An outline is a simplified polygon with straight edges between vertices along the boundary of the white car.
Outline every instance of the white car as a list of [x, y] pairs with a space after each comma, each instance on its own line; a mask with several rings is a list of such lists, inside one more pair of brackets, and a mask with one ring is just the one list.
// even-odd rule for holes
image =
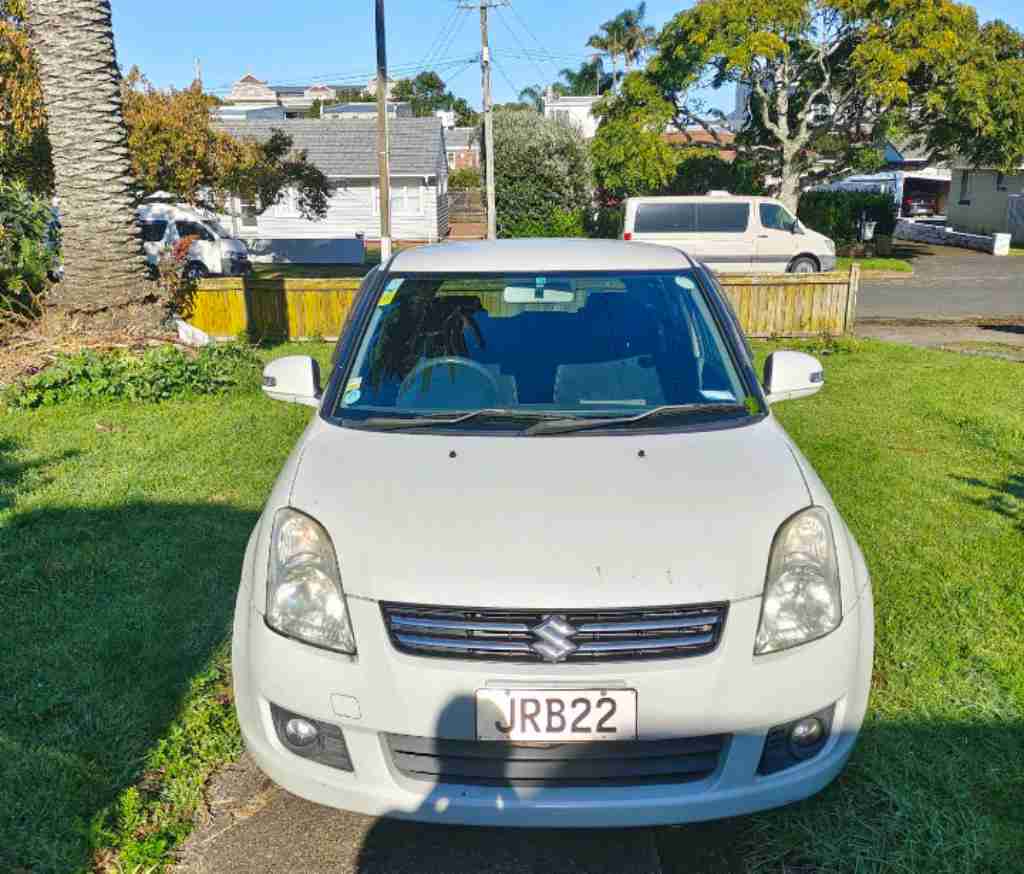
[[836, 247], [831, 239], [806, 227], [778, 201], [768, 197], [734, 196], [726, 192], [713, 192], [705, 196], [639, 197], [627, 198], [624, 207], [623, 239], [669, 246], [681, 249], [718, 272], [810, 273], [834, 270], [836, 263]]
[[367, 276], [345, 326], [325, 388], [312, 358], [288, 356], [266, 366], [263, 389], [270, 397], [318, 409], [276, 482], [247, 548], [235, 613], [233, 659], [237, 711], [248, 752], [274, 781], [299, 796], [336, 808], [440, 823], [517, 826], [621, 827], [695, 821], [747, 813], [809, 797], [837, 777], [851, 753], [867, 707], [873, 655], [873, 593], [862, 553], [818, 477], [772, 414], [770, 405], [822, 389], [822, 367], [808, 354], [778, 351], [768, 358], [762, 386], [733, 312], [709, 273], [678, 250], [616, 241], [522, 240], [434, 245], [403, 251]]
[[141, 228], [146, 258], [151, 267], [156, 267], [163, 252], [170, 250], [181, 240], [190, 237], [196, 238], [189, 248], [185, 272], [188, 277], [198, 279], [208, 276], [234, 276], [247, 274], [252, 268], [249, 252], [245, 242], [232, 236], [215, 218], [186, 207], [160, 203], [148, 203], [139, 207], [135, 215]]

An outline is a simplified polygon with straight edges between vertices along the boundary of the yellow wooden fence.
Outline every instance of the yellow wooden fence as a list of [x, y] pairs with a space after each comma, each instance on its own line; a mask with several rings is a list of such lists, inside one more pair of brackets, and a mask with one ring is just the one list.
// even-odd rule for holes
[[[203, 280], [196, 293], [188, 321], [217, 339], [233, 338], [244, 332], [255, 338], [336, 339], [361, 280], [337, 278], [315, 279], [273, 279], [229, 278]], [[719, 278], [738, 315], [745, 332], [752, 337], [798, 337], [824, 334], [840, 335], [852, 330], [859, 282], [859, 268], [855, 265], [849, 273], [733, 275], [725, 274]]]

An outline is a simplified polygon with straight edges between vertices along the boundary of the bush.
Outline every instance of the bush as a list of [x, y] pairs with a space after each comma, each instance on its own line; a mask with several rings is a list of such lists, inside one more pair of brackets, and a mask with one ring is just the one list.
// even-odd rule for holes
[[47, 288], [48, 274], [56, 265], [56, 233], [51, 231], [53, 213], [47, 201], [28, 192], [22, 183], [0, 180], [0, 315], [12, 312], [22, 315], [34, 309], [37, 299]]
[[617, 239], [622, 234], [624, 219], [624, 206], [620, 204], [614, 206], [608, 205], [589, 211], [586, 217], [586, 232], [589, 237], [604, 239]]
[[480, 171], [475, 168], [460, 168], [449, 173], [448, 180], [448, 184], [449, 190], [456, 191], [477, 189], [481, 188], [481, 180]]
[[494, 114], [495, 191], [499, 237], [568, 235], [579, 236], [583, 234], [583, 216], [592, 204], [592, 172], [588, 145], [578, 130], [571, 126], [531, 111], [508, 111]]
[[798, 217], [808, 227], [829, 237], [839, 246], [848, 246], [858, 241], [860, 224], [863, 216], [868, 221], [876, 222], [875, 234], [892, 235], [897, 219], [896, 206], [889, 194], [853, 191], [809, 191], [802, 195], [799, 202]]
[[761, 195], [766, 194], [763, 171], [752, 161], [739, 159], [729, 162], [719, 156], [718, 151], [703, 147], [689, 147], [680, 150], [681, 154], [674, 179], [659, 194], [686, 195], [704, 195], [714, 190], [723, 190], [738, 195]]
[[11, 387], [4, 400], [13, 408], [33, 408], [77, 401], [114, 400], [118, 399], [148, 402], [156, 402], [183, 395], [196, 394], [214, 394], [232, 390], [251, 390], [258, 387], [262, 364], [252, 349], [245, 345], [233, 343], [206, 347], [193, 354], [172, 346], [155, 348], [140, 355], [127, 352], [86, 352], [60, 357], [51, 367]]

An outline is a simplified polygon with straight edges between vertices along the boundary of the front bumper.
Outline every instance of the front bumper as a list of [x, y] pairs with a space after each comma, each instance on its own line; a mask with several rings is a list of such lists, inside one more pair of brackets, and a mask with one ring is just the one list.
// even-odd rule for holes
[[[282, 637], [267, 628], [244, 586], [240, 590], [233, 645], [236, 703], [245, 744], [260, 768], [285, 789], [308, 800], [361, 813], [451, 824], [538, 827], [623, 827], [689, 822], [734, 816], [786, 804], [816, 793], [837, 776], [851, 753], [867, 706], [873, 651], [873, 609], [869, 585], [836, 631], [823, 639], [787, 652], [754, 659], [751, 651], [761, 606], [759, 597], [732, 603], [721, 645], [710, 655], [663, 661], [545, 666], [427, 658], [400, 654], [391, 647], [377, 602], [348, 598], [359, 651], [356, 658], [322, 651]], [[582, 786], [488, 786], [425, 782], [404, 777], [392, 762], [385, 734], [472, 740], [475, 733], [475, 691], [484, 688], [636, 688], [640, 741], [726, 733], [730, 736], [715, 771], [708, 778], [679, 784]], [[348, 773], [297, 757], [281, 744], [272, 725], [270, 703], [342, 728], [355, 771]], [[766, 777], [756, 774], [768, 730], [772, 727], [836, 704], [831, 737], [817, 757]]]
[[831, 272], [835, 270], [837, 263], [837, 256], [833, 254], [834, 255], [824, 255], [820, 257], [820, 268], [821, 272]]

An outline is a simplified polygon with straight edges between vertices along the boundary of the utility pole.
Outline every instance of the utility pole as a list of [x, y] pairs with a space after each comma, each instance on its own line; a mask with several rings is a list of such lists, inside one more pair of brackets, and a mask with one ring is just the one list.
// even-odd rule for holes
[[491, 78], [491, 64], [488, 29], [488, 12], [491, 7], [509, 5], [509, 0], [478, 0], [474, 2], [462, 1], [459, 6], [464, 9], [479, 8], [481, 32], [481, 67], [484, 125], [484, 140], [486, 175], [485, 183], [487, 207], [487, 239], [496, 239], [496, 218], [493, 125], [493, 112]]
[[387, 98], [388, 84], [384, 8], [384, 0], [376, 0], [377, 95], [377, 113], [379, 190], [380, 200], [379, 204], [381, 236], [381, 262], [385, 264], [391, 255], [390, 165], [387, 107]]

